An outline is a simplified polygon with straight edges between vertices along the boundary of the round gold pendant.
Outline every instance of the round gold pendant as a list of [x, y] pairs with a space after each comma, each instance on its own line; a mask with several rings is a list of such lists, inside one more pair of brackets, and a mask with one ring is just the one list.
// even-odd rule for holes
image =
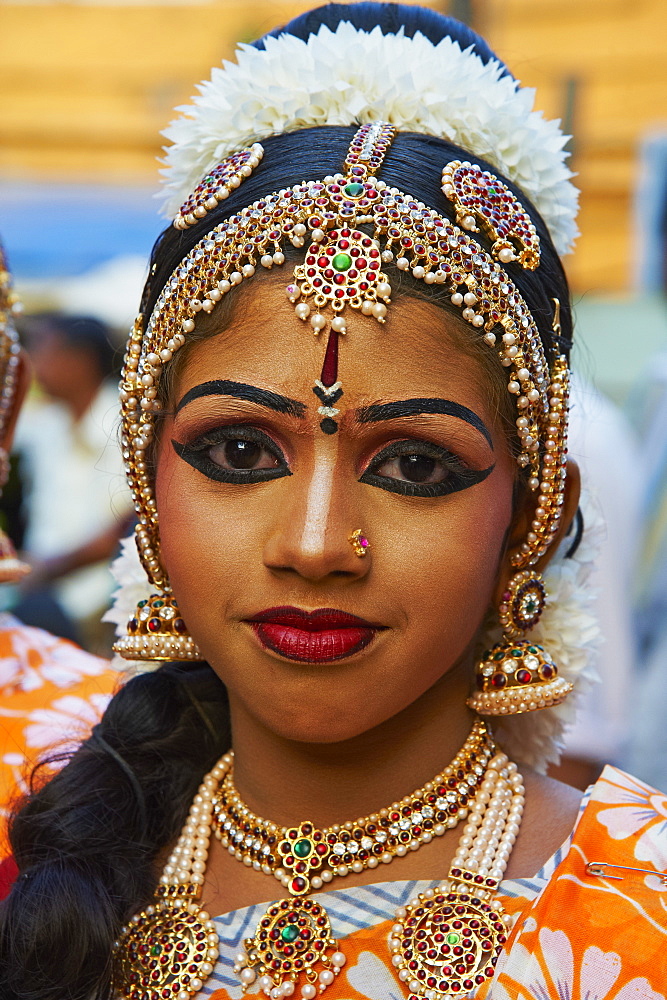
[[[260, 985], [266, 994], [273, 996], [275, 991], [282, 991], [281, 995], [290, 996], [299, 982], [306, 980], [301, 990], [302, 998], [314, 997], [333, 981], [345, 961], [344, 956], [336, 950], [337, 942], [332, 936], [329, 918], [325, 908], [310, 898], [285, 898], [270, 907], [259, 922], [254, 937], [244, 941], [248, 967], [260, 975]], [[244, 991], [250, 984], [250, 977], [243, 978]], [[334, 955], [326, 954], [333, 949]]]
[[114, 947], [112, 981], [113, 994], [126, 1000], [188, 1000], [199, 992], [213, 969], [219, 953], [219, 940], [213, 923], [206, 912], [185, 900], [157, 902], [133, 917], [121, 933]]
[[502, 920], [502, 913], [475, 895], [453, 892], [428, 898], [423, 897], [406, 908], [406, 914], [394, 929], [393, 950], [400, 958], [397, 968], [399, 978], [406, 983], [410, 992], [410, 1000], [419, 1000], [427, 995], [433, 1000], [458, 994], [462, 996], [492, 978], [499, 955], [506, 940], [506, 928]]

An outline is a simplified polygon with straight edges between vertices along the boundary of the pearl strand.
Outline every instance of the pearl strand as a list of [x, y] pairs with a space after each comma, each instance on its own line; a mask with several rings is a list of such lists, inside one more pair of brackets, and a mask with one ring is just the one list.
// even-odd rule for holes
[[232, 754], [226, 754], [204, 778], [191, 805], [188, 816], [176, 845], [168, 859], [159, 882], [165, 886], [191, 884], [200, 886], [204, 884], [213, 822], [213, 802], [220, 783], [231, 766]]
[[[169, 856], [160, 879], [160, 884], [164, 886], [195, 885], [200, 886], [204, 885], [212, 828], [213, 799], [221, 781], [231, 765], [231, 755], [225, 755], [203, 779], [192, 802], [187, 819], [174, 849]], [[199, 909], [196, 903], [189, 903], [190, 911], [197, 914], [207, 933], [207, 961], [200, 963], [197, 977], [190, 979], [189, 990], [181, 990], [176, 995], [176, 1000], [192, 1000], [193, 994], [201, 990], [206, 980], [212, 973], [219, 954], [219, 940], [214, 923], [207, 912]], [[167, 908], [170, 903], [164, 902], [162, 908]]]
[[452, 868], [461, 868], [500, 881], [504, 874], [518, 833], [524, 806], [524, 791], [523, 780], [515, 764], [502, 753], [493, 758], [474, 802], [452, 863]]
[[[442, 995], [437, 990], [425, 988], [406, 964], [403, 954], [404, 921], [413, 913], [415, 907], [437, 904], [446, 894], [450, 902], [458, 897], [470, 904], [470, 891], [482, 898], [487, 897], [494, 891], [490, 887], [473, 883], [471, 873], [482, 879], [499, 883], [504, 874], [518, 833], [524, 806], [524, 792], [523, 779], [516, 766], [504, 753], [498, 753], [490, 762], [484, 779], [473, 804], [453, 859], [448, 878], [434, 890], [428, 889], [416, 899], [396, 911], [396, 920], [389, 943], [392, 963], [400, 980], [407, 984], [411, 993], [429, 1000], [436, 1000]], [[501, 902], [494, 898], [487, 901], [487, 906], [509, 931], [514, 918], [503, 911]], [[475, 979], [475, 984], [485, 978], [483, 974]], [[472, 988], [473, 980], [471, 975], [468, 988]], [[499, 936], [498, 941], [502, 943], [506, 939]]]

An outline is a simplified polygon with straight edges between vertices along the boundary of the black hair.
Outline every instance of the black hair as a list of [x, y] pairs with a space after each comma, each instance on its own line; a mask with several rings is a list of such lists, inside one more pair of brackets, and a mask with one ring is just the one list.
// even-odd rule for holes
[[[195, 666], [170, 665], [131, 681], [114, 697], [98, 727], [62, 770], [41, 788], [37, 780], [27, 802], [13, 818], [9, 837], [21, 875], [0, 911], [0, 994], [4, 1000], [109, 1000], [109, 958], [113, 941], [124, 921], [148, 902], [158, 880], [157, 859], [177, 835], [201, 777], [231, 745], [226, 690], [206, 663]], [[191, 248], [220, 221], [268, 192], [339, 170], [356, 126], [324, 127], [264, 139], [265, 157], [248, 180], [204, 219], [184, 232], [168, 227], [156, 243], [141, 309], [147, 319], [165, 282]], [[448, 35], [465, 47], [471, 46], [486, 61], [494, 57], [485, 42], [463, 25], [424, 8], [394, 4], [363, 3], [351, 5], [329, 5], [300, 16], [282, 29], [303, 38], [325, 23], [331, 27], [346, 19], [365, 29], [379, 25], [387, 34], [403, 27], [408, 36], [420, 31], [436, 43]], [[542, 262], [537, 272], [527, 272], [515, 263], [507, 268], [531, 309], [549, 357], [554, 349], [567, 350], [571, 339], [571, 322], [565, 277], [544, 222], [522, 192], [506, 181], [529, 211], [542, 241]], [[381, 177], [452, 218], [451, 208], [439, 189], [443, 163], [458, 156], [489, 165], [449, 142], [429, 136], [399, 133], [382, 166]], [[552, 344], [553, 296], [561, 301], [562, 342]]]
[[19, 321], [18, 327], [21, 338], [26, 344], [29, 351], [31, 338], [38, 339], [42, 334], [55, 333], [65, 345], [87, 355], [95, 363], [101, 380], [107, 379], [118, 372], [119, 351], [113, 341], [110, 328], [99, 319], [85, 315], [75, 315], [51, 311], [30, 314]]
[[503, 65], [484, 39], [473, 30], [455, 19], [423, 6], [392, 3], [359, 2], [348, 4], [331, 3], [302, 13], [283, 26], [274, 28], [252, 44], [259, 49], [265, 49], [265, 39], [288, 34], [305, 41], [324, 25], [334, 31], [341, 22], [350, 22], [357, 30], [370, 31], [379, 25], [384, 35], [401, 33], [410, 38], [419, 33], [436, 45], [446, 37], [454, 38], [462, 49], [471, 49], [485, 64], [492, 60], [498, 61], [502, 67], [502, 76], [512, 77], [510, 70]]

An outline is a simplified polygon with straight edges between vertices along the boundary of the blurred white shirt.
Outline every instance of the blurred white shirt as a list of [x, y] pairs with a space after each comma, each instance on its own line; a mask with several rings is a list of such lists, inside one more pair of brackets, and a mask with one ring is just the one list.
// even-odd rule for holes
[[[108, 528], [131, 509], [131, 500], [125, 478], [118, 434], [119, 410], [117, 385], [112, 381], [103, 384], [89, 409], [79, 421], [75, 421], [70, 411], [58, 401], [29, 401], [23, 408], [16, 431], [14, 449], [21, 453], [27, 489], [25, 499], [28, 524], [24, 544], [25, 551], [39, 559], [55, 556], [83, 545]], [[84, 618], [107, 604], [112, 587], [108, 564], [104, 562], [79, 570], [56, 582], [54, 589], [65, 610], [75, 619]]]

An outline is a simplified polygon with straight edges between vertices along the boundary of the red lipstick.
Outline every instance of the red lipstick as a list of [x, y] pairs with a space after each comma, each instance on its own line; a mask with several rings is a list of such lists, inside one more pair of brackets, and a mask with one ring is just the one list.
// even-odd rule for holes
[[293, 607], [280, 607], [266, 610], [252, 617], [248, 621], [262, 645], [288, 659], [303, 662], [328, 662], [348, 657], [366, 647], [383, 627], [342, 611], [326, 608], [309, 612]]

